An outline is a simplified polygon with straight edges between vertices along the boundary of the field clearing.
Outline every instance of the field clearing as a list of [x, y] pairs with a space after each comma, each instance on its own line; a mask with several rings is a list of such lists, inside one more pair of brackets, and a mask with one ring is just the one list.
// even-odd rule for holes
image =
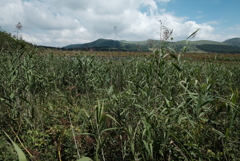
[[[89, 160], [118, 161], [141, 160], [145, 161], [164, 160], [240, 160], [240, 81], [239, 55], [193, 54], [178, 54], [163, 50], [152, 53], [104, 52], [82, 52], [32, 49], [23, 44], [15, 44], [4, 50], [0, 51], [0, 121], [1, 125], [0, 138], [0, 160], [18, 160], [18, 154], [15, 150], [17, 145], [27, 159], [35, 161], [47, 160], [72, 161], [83, 161], [86, 156]], [[118, 59], [123, 57], [128, 59]]]

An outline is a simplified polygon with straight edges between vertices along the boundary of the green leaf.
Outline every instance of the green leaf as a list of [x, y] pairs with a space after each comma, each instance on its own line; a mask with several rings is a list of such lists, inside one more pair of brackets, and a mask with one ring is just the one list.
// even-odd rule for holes
[[188, 39], [194, 36], [200, 29], [198, 29], [190, 35], [187, 39]]
[[108, 128], [103, 130], [102, 129], [101, 133], [112, 130], [115, 130], [119, 128]]
[[93, 161], [91, 158], [87, 157], [83, 157], [77, 160], [78, 161]]
[[219, 138], [224, 138], [225, 136], [223, 133], [213, 128], [212, 130], [217, 134], [219, 135]]
[[105, 115], [110, 118], [116, 123], [118, 123], [115, 118], [108, 114]]
[[172, 64], [180, 73], [181, 69], [177, 64], [173, 63]]
[[12, 140], [6, 132], [4, 130], [5, 135], [6, 135], [13, 145], [15, 149], [16, 150], [18, 155], [19, 161], [27, 161], [25, 154], [23, 152], [15, 142], [13, 141]]
[[147, 151], [149, 155], [151, 155], [150, 150], [148, 144], [144, 139], [143, 142]]
[[177, 60], [177, 58], [176, 54], [169, 54], [170, 56], [176, 60]]
[[113, 86], [111, 84], [111, 86], [107, 92], [109, 96], [110, 95], [113, 93]]

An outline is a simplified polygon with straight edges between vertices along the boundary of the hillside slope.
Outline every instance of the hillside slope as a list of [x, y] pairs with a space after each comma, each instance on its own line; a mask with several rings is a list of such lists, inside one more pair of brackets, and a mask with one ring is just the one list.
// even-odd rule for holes
[[[81, 50], [87, 50], [91, 49], [98, 50], [112, 50], [133, 51], [150, 51], [151, 48], [158, 47], [160, 43], [162, 46], [163, 44], [173, 49], [177, 52], [180, 52], [186, 44], [185, 40], [174, 42], [161, 42], [158, 40], [134, 41], [118, 40], [115, 41], [110, 39], [99, 39], [92, 42], [83, 44], [76, 44], [70, 45], [63, 47], [63, 49], [74, 50], [76, 49]], [[187, 52], [196, 52], [200, 53], [207, 52], [217, 52], [221, 51], [221, 52], [225, 53], [229, 52], [240, 53], [240, 50], [236, 47], [240, 46], [238, 42], [238, 39], [240, 42], [240, 39], [236, 38], [232, 39], [230, 39], [223, 42], [212, 41], [208, 40], [188, 41], [187, 46]]]
[[1, 48], [8, 43], [14, 42], [16, 40], [10, 35], [12, 34], [6, 33], [8, 32], [2, 31], [0, 29], [0, 48]]
[[237, 46], [240, 47], [240, 38], [234, 38], [226, 40], [222, 43], [226, 43], [233, 46]]
[[95, 41], [83, 44], [77, 44], [69, 45], [62, 48], [69, 49], [82, 49], [95, 48], [99, 49], [114, 48], [121, 48], [120, 43], [119, 41], [115, 41], [110, 39], [97, 39], [99, 40], [95, 40]]

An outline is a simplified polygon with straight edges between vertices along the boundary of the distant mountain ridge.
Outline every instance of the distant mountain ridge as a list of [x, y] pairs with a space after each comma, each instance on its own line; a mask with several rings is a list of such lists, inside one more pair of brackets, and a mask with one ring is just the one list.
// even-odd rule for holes
[[[149, 39], [150, 40], [140, 41], [113, 40], [111, 39], [99, 39], [92, 42], [81, 44], [73, 44], [60, 48], [48, 46], [37, 46], [40, 47], [53, 49], [70, 50], [81, 50], [112, 51], [149, 51], [153, 48], [160, 44], [160, 42], [162, 46], [163, 42], [162, 41]], [[205, 52], [236, 53], [240, 53], [240, 37], [236, 38], [234, 38], [228, 39], [222, 42], [213, 41], [207, 40], [189, 41], [188, 45], [187, 46], [187, 52], [197, 52], [201, 53]], [[0, 49], [8, 43], [13, 43], [16, 41], [16, 37], [15, 37], [10, 34], [5, 32], [0, 29]], [[173, 48], [176, 52], [180, 52], [186, 44], [186, 41], [182, 40], [183, 41], [171, 42], [167, 42], [167, 46]], [[30, 43], [27, 44], [31, 45]]]
[[[133, 41], [119, 40], [121, 41], [115, 40], [117, 41], [110, 39], [98, 39], [92, 42], [81, 44], [72, 44], [64, 47], [61, 49], [70, 50], [104, 50], [102, 51], [111, 50], [132, 51], [150, 51], [150, 49], [159, 44], [160, 44], [160, 40], [151, 40], [151, 39], [144, 41]], [[187, 46], [188, 50], [186, 51], [191, 52], [213, 52], [234, 53], [240, 53], [240, 38], [231, 38], [233, 39], [228, 39], [222, 42], [213, 41], [207, 40], [189, 41], [188, 45]], [[182, 50], [186, 43], [186, 41], [182, 40], [183, 41], [171, 42], [167, 42], [168, 46], [172, 48], [178, 52]]]
[[240, 47], [240, 38], [233, 38], [231, 39], [226, 40], [222, 43], [226, 43], [229, 44], [233, 46], [237, 46]]
[[63, 48], [68, 49], [76, 49], [87, 48], [85, 49], [90, 48], [120, 48], [121, 46], [120, 47], [120, 43], [119, 41], [115, 41], [110, 39], [98, 39], [92, 42], [81, 44], [74, 44], [63, 47]]

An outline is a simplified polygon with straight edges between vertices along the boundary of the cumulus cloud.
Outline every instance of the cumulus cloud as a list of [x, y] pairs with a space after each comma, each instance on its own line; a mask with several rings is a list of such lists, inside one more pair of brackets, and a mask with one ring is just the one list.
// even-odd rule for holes
[[0, 21], [1, 27], [6, 31], [14, 33], [14, 26], [19, 22], [21, 22], [23, 26], [22, 34], [24, 39], [30, 42], [41, 45], [58, 46], [62, 46], [70, 44], [83, 43], [95, 40], [99, 38], [105, 38], [114, 39], [114, 26], [117, 26], [117, 39], [126, 40], [134, 40], [159, 39], [159, 20], [163, 21], [163, 25], [171, 29], [173, 29], [175, 40], [185, 39], [190, 34], [199, 28], [201, 29], [197, 36], [198, 39], [212, 39], [219, 38], [219, 35], [213, 35], [214, 27], [209, 23], [198, 24], [197, 22], [189, 20], [187, 17], [178, 17], [171, 12], [167, 12], [164, 8], [160, 8], [158, 4], [161, 3], [167, 4], [170, 0], [117, 0], [86, 0], [40, 0], [42, 1], [34, 0], [7, 0], [0, 7], [1, 12]]

